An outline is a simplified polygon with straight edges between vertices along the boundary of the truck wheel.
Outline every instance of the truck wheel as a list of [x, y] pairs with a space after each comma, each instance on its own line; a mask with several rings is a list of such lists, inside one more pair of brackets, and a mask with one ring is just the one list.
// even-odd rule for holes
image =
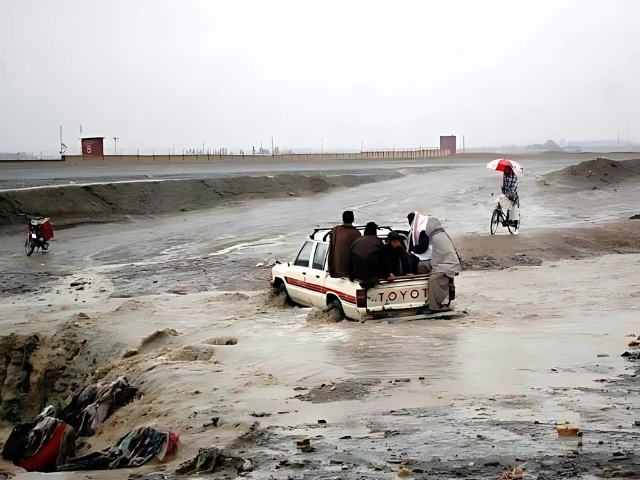
[[338, 312], [340, 319], [340, 320], [344, 320], [346, 317], [341, 303], [338, 299], [334, 299], [332, 303], [334, 309]]
[[282, 298], [284, 304], [291, 307], [295, 306], [295, 302], [291, 299], [287, 291], [286, 286], [284, 282], [280, 282], [273, 287], [273, 292], [274, 296]]

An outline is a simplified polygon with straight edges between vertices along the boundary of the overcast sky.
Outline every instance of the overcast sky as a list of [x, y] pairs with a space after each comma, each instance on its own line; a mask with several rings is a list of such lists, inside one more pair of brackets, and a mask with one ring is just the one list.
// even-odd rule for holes
[[468, 147], [570, 140], [625, 138], [628, 118], [631, 140], [640, 141], [640, 28], [640, 0], [561, 1], [369, 1], [216, 1], [162, 0], [132, 1], [0, 0], [0, 151], [57, 151], [60, 124], [68, 147], [77, 147], [80, 123], [85, 136], [92, 136], [119, 137], [121, 147], [187, 148], [201, 146], [249, 149], [273, 138], [281, 148], [305, 147], [330, 149], [365, 148], [436, 146], [440, 134], [465, 134]]

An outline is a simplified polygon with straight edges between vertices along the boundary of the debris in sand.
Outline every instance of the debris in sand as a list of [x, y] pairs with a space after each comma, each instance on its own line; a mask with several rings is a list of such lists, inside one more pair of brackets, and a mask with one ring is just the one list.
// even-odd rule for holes
[[136, 349], [129, 349], [131, 350], [127, 350], [123, 355], [123, 359], [129, 358], [130, 357], [135, 356], [139, 354], [139, 351]]
[[130, 385], [125, 377], [120, 377], [112, 382], [101, 381], [87, 386], [74, 396], [69, 404], [63, 409], [58, 418], [73, 427], [80, 438], [94, 435], [97, 428], [112, 414], [114, 410], [131, 402], [138, 394], [138, 389]]
[[625, 357], [629, 360], [640, 360], [640, 350], [636, 349], [637, 350], [626, 351], [620, 356]]
[[632, 216], [628, 219], [633, 220], [640, 220], [640, 214], [637, 214]]
[[216, 337], [214, 338], [204, 339], [202, 343], [210, 345], [236, 345], [238, 342], [237, 338], [231, 337]]
[[259, 418], [267, 417], [271, 416], [271, 413], [261, 412], [254, 412], [250, 414], [251, 416]]
[[218, 417], [212, 417], [211, 420], [211, 422], [204, 424], [203, 427], [217, 427], [219, 426], [220, 418]]
[[555, 426], [559, 436], [577, 436], [579, 431], [579, 427], [576, 426], [569, 423], [565, 423], [565, 424]]
[[309, 453], [314, 451], [315, 449], [311, 446], [310, 441], [308, 438], [297, 442], [297, 449], [304, 453]]
[[[100, 452], [96, 452], [83, 456], [69, 459], [67, 463], [58, 467], [57, 471], [99, 470], [104, 469], [138, 467], [155, 457], [162, 461], [166, 455], [169, 455], [175, 451], [178, 441], [178, 434], [168, 429], [149, 427], [140, 427], [131, 431], [123, 437], [114, 445], [105, 449]], [[144, 444], [144, 448], [139, 447]]]
[[65, 462], [68, 457], [75, 455], [75, 446], [76, 433], [73, 428], [55, 417], [56, 410], [50, 405], [31, 422], [19, 424], [13, 429], [2, 450], [2, 457], [14, 463], [29, 472], [48, 472], [55, 471], [58, 465]]
[[631, 347], [635, 347], [640, 345], [640, 338], [636, 338], [628, 342], [628, 346]]
[[523, 469], [519, 467], [517, 467], [512, 470], [507, 471], [503, 472], [500, 478], [500, 480], [514, 480], [523, 479], [524, 475]]
[[607, 354], [597, 354], [597, 357], [602, 358], [609, 357], [609, 355]]
[[239, 473], [251, 471], [254, 467], [252, 462], [242, 458], [229, 455], [219, 448], [213, 447], [211, 448], [201, 448], [196, 456], [191, 460], [180, 465], [176, 471], [179, 475], [200, 473], [198, 474], [205, 474], [224, 471], [232, 471]]
[[321, 403], [361, 398], [367, 395], [372, 387], [380, 383], [379, 381], [369, 380], [352, 380], [348, 382], [322, 384], [318, 387], [311, 389], [308, 393], [296, 395], [295, 398], [305, 401], [310, 401], [316, 403]]
[[319, 424], [327, 424], [327, 421], [323, 419], [320, 419], [316, 422]]
[[398, 472], [397, 476], [401, 478], [411, 477], [412, 472], [409, 468], [403, 467], [401, 467]]

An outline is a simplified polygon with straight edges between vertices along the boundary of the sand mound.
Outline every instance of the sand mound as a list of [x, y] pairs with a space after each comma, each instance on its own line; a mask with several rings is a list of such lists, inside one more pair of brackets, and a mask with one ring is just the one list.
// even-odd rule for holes
[[640, 159], [620, 161], [603, 158], [596, 158], [598, 159], [583, 162], [548, 174], [544, 177], [548, 181], [554, 182], [569, 183], [575, 185], [595, 186], [599, 184], [607, 185], [640, 178]]
[[467, 269], [498, 269], [516, 266], [538, 266], [544, 261], [553, 261], [562, 259], [585, 258], [614, 253], [640, 253], [640, 222], [629, 220], [622, 220], [591, 227], [580, 227], [564, 228], [561, 234], [551, 235], [546, 230], [532, 231], [522, 230], [519, 236], [503, 235], [492, 236], [471, 234], [453, 237], [463, 261], [463, 267]]
[[167, 345], [170, 341], [172, 337], [180, 335], [176, 330], [167, 328], [168, 329], [160, 330], [156, 331], [146, 337], [141, 341], [139, 351], [150, 350], [159, 347]]
[[394, 171], [375, 175], [317, 175], [285, 174], [270, 176], [244, 176], [174, 180], [56, 186], [0, 192], [0, 223], [24, 223], [20, 214], [40, 215], [51, 218], [54, 225], [78, 223], [90, 221], [106, 221], [117, 216], [177, 212], [216, 206], [232, 200], [310, 195], [341, 187], [349, 187], [401, 177], [399, 172]]
[[186, 345], [177, 350], [173, 351], [168, 358], [173, 361], [208, 361], [213, 357], [214, 351], [212, 347], [207, 347], [199, 345]]

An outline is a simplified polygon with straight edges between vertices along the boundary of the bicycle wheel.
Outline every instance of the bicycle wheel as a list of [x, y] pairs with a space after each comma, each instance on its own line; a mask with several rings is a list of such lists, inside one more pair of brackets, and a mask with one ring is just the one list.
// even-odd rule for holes
[[498, 209], [496, 207], [493, 212], [492, 219], [491, 217], [490, 231], [492, 235], [495, 234], [495, 233], [500, 222], [500, 213]]
[[520, 223], [518, 220], [515, 225], [513, 225], [509, 223], [507, 226], [507, 227], [509, 231], [512, 235], [517, 233], [519, 229]]

